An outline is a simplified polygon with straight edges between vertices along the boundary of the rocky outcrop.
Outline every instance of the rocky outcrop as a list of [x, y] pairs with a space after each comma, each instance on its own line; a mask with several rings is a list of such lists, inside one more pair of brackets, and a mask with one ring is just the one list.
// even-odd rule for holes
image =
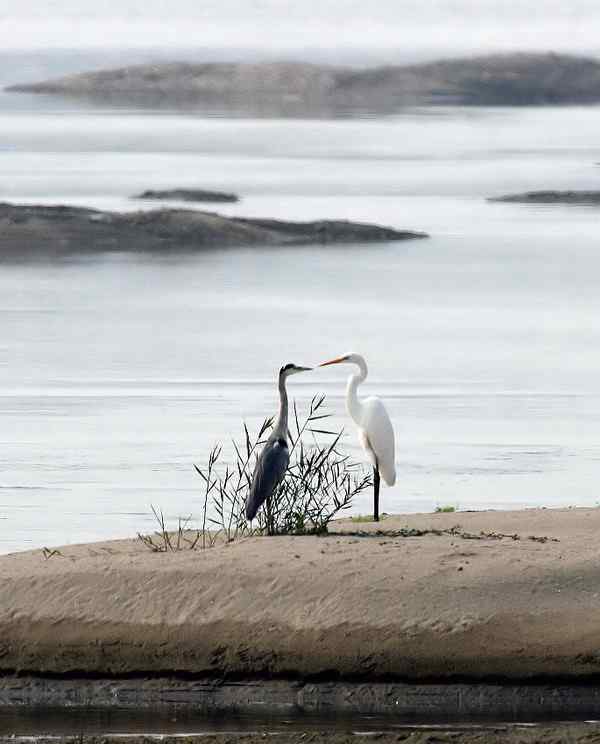
[[130, 213], [115, 213], [77, 207], [64, 206], [14, 205], [0, 202], [0, 258], [21, 256], [108, 251], [168, 252], [191, 251], [232, 246], [271, 245], [276, 246], [317, 243], [367, 243], [427, 237], [425, 233], [398, 230], [371, 224], [331, 220], [301, 222], [227, 217], [214, 213], [193, 210], [163, 209]]
[[216, 63], [204, 64], [178, 63], [148, 64], [74, 75], [32, 84], [14, 85], [7, 90], [34, 93], [51, 93], [119, 101], [193, 105], [246, 106], [264, 109], [276, 103], [280, 110], [300, 113], [356, 106], [389, 109], [408, 104], [443, 103], [482, 105], [523, 105], [561, 103], [591, 103], [600, 101], [600, 61], [591, 58], [549, 53], [518, 53], [484, 56], [407, 66], [390, 66], [362, 69], [288, 62], [274, 63]]
[[488, 201], [497, 202], [507, 202], [541, 204], [564, 204], [587, 205], [596, 205], [600, 206], [600, 191], [565, 191], [543, 190], [541, 191], [534, 191], [488, 198]]
[[239, 197], [232, 193], [221, 192], [196, 189], [191, 189], [178, 188], [166, 190], [147, 190], [131, 198], [146, 200], [160, 200], [164, 201], [169, 200], [191, 202], [203, 202], [226, 203], [239, 202]]

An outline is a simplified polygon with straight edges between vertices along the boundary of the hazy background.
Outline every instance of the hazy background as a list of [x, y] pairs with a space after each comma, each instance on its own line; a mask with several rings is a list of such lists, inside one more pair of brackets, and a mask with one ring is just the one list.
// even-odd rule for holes
[[4, 0], [0, 12], [0, 37], [3, 49], [92, 48], [165, 48], [179, 56], [184, 48], [211, 50], [219, 54], [251, 50], [261, 55], [292, 53], [297, 57], [316, 56], [332, 58], [354, 56], [357, 62], [364, 62], [363, 53], [372, 60], [404, 59], [495, 50], [550, 49], [593, 53], [599, 49], [600, 5], [594, 0], [427, 0], [378, 0], [373, 5], [359, 0], [322, 0], [318, 3], [287, 2], [282, 0], [113, 0], [101, 3], [89, 0]]

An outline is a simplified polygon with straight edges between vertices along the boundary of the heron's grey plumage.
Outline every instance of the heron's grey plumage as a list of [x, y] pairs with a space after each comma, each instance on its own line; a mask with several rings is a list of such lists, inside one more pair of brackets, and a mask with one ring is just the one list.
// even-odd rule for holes
[[275, 491], [285, 476], [289, 461], [288, 434], [288, 400], [286, 386], [286, 379], [289, 375], [309, 369], [291, 364], [286, 364], [279, 372], [278, 386], [280, 398], [280, 407], [278, 419], [258, 459], [253, 475], [245, 509], [246, 518], [251, 521], [256, 515], [261, 506]]
[[253, 476], [249, 494], [246, 503], [246, 519], [253, 520], [259, 509], [265, 501], [276, 489], [283, 479], [289, 462], [289, 451], [287, 441], [279, 438], [274, 440], [270, 437], [259, 456]]

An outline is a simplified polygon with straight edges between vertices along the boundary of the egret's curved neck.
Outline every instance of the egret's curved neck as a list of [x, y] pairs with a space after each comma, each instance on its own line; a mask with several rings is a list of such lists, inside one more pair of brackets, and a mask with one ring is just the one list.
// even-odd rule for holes
[[280, 398], [280, 406], [278, 418], [274, 427], [272, 436], [277, 439], [282, 438], [287, 441], [288, 425], [288, 399], [286, 387], [286, 376], [280, 373], [278, 386]]
[[367, 379], [368, 369], [365, 361], [362, 358], [356, 362], [359, 369], [349, 377], [346, 392], [346, 404], [348, 413], [357, 425], [361, 426], [362, 418], [363, 406], [357, 394], [358, 386]]

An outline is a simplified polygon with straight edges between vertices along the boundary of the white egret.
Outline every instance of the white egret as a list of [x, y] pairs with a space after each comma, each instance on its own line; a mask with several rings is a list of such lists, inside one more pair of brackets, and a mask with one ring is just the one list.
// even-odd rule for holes
[[351, 375], [348, 380], [346, 395], [346, 406], [348, 413], [358, 427], [359, 440], [373, 466], [374, 478], [374, 521], [379, 521], [379, 492], [381, 475], [388, 486], [394, 485], [396, 479], [394, 430], [388, 413], [382, 401], [378, 397], [359, 398], [357, 392], [358, 386], [367, 379], [368, 371], [366, 361], [360, 354], [350, 353], [320, 364], [320, 367], [336, 364], [354, 364], [358, 366], [359, 371]]

